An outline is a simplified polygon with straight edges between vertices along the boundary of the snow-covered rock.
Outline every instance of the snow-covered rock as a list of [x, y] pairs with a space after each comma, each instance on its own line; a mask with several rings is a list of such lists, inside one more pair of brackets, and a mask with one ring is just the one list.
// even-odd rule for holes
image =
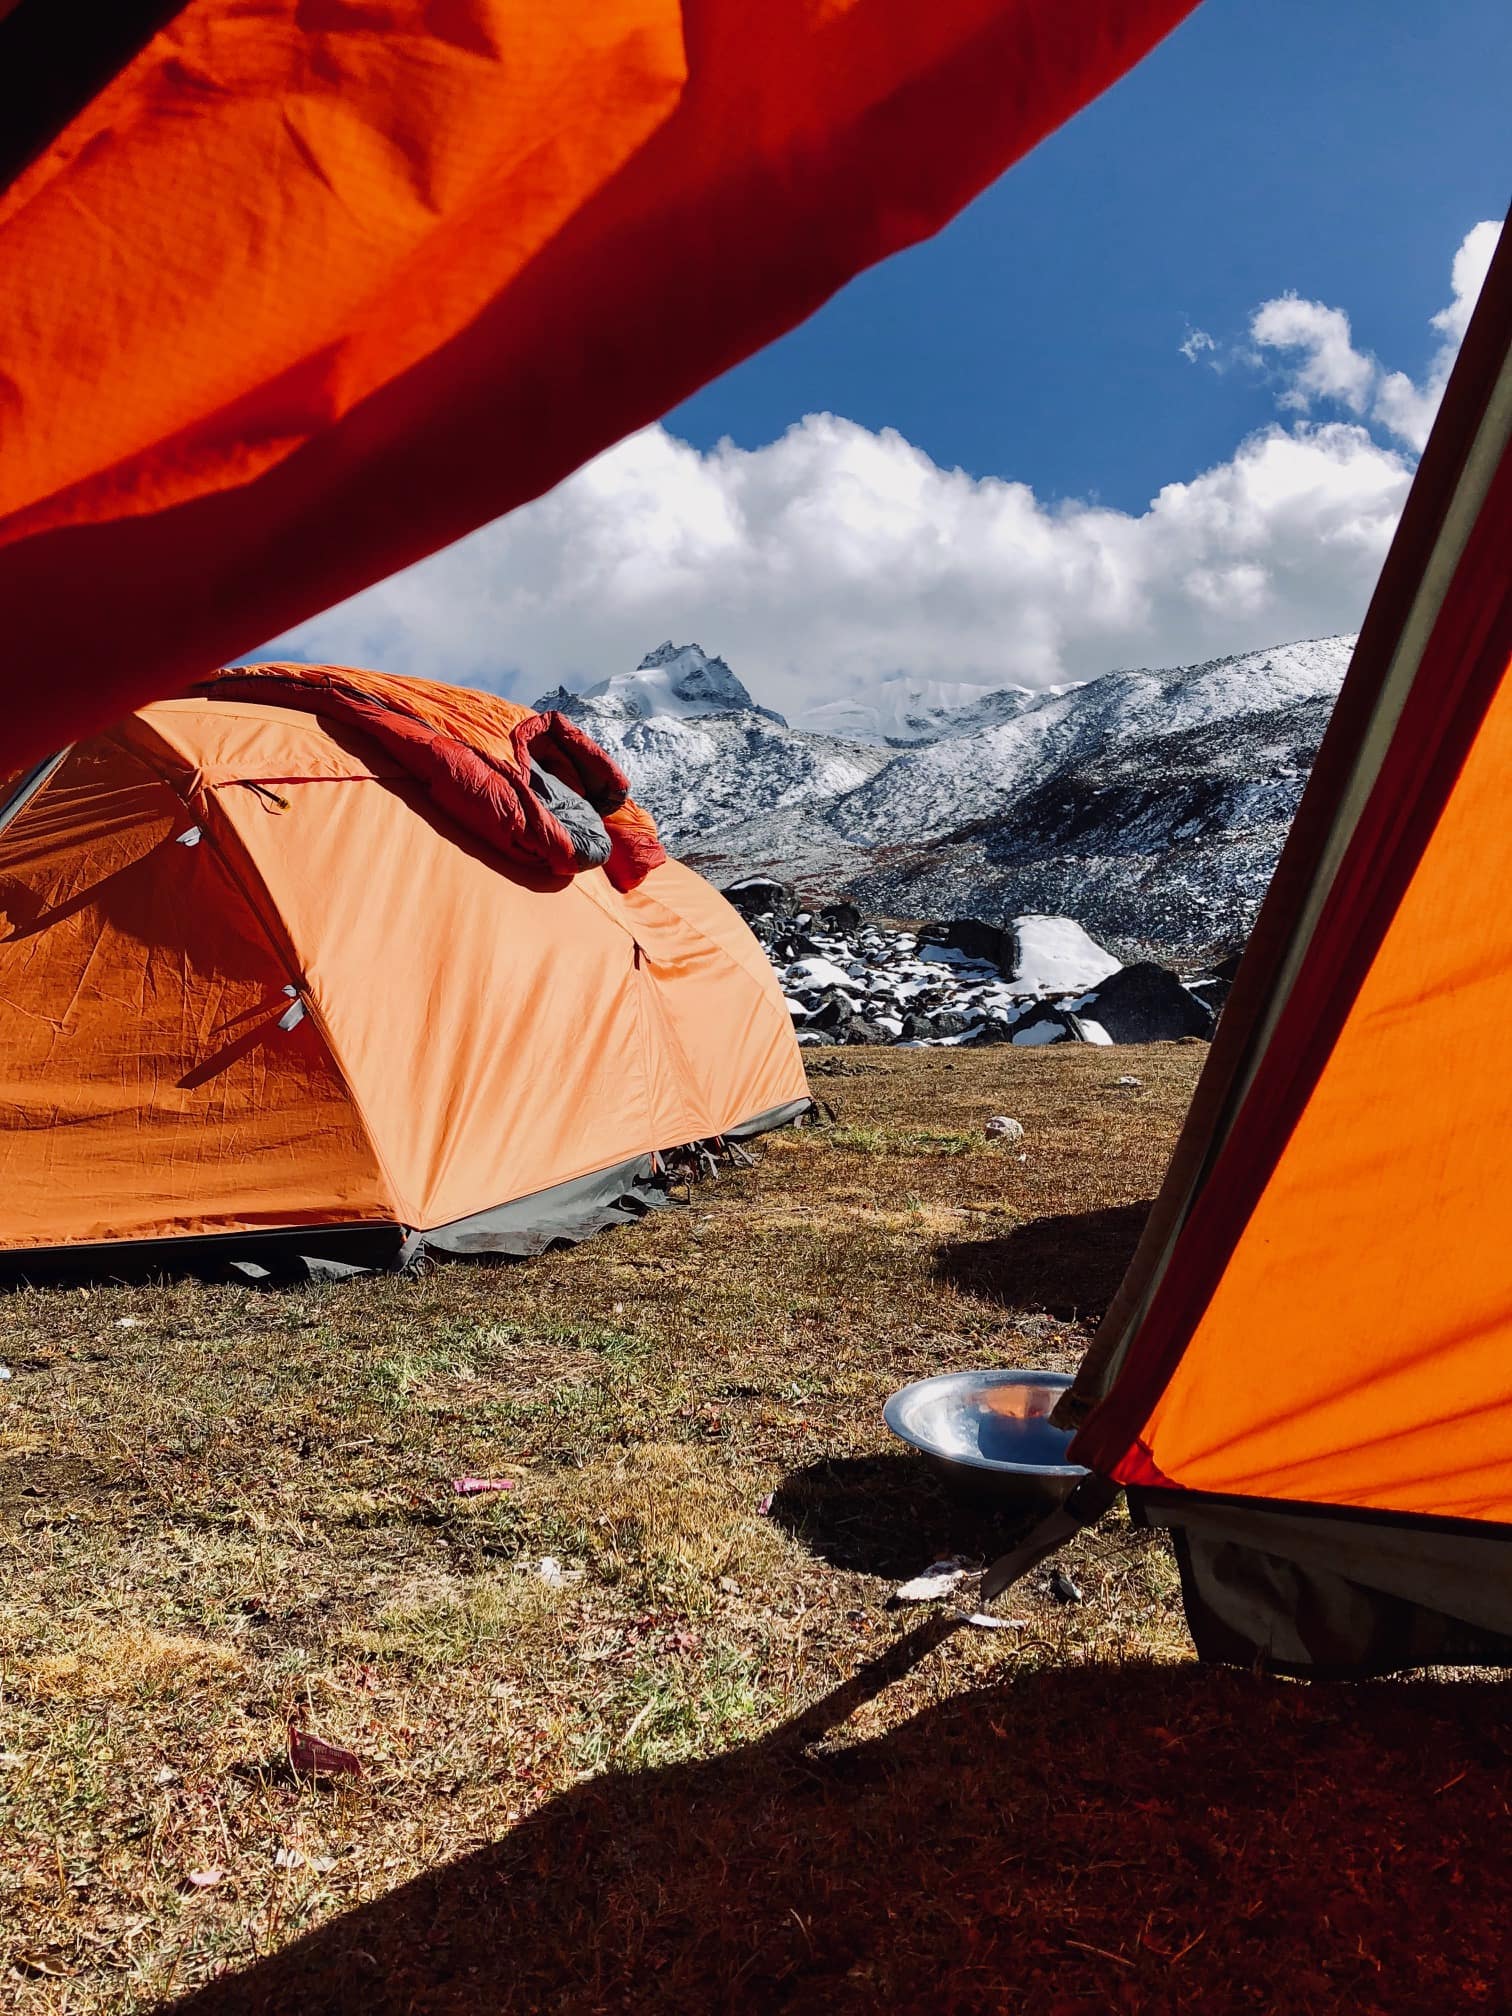
[[1040, 1015], [1028, 1020], [1012, 1034], [1011, 1041], [1015, 1046], [1038, 1047], [1068, 1039], [1072, 1033], [1058, 1016]]
[[855, 986], [854, 976], [828, 959], [816, 956], [793, 962], [787, 969], [784, 977], [788, 986], [800, 990], [833, 988], [843, 992], [851, 991]]
[[791, 910], [796, 897], [791, 885], [766, 875], [752, 875], [727, 885], [722, 892], [730, 903], [748, 917]]
[[[751, 922], [779, 978], [800, 1042], [953, 1046], [1017, 1043], [1023, 1048], [1064, 1041], [1098, 1044], [1200, 1032], [1187, 1026], [1208, 1010], [1174, 975], [1157, 968], [1137, 969], [1127, 984], [1117, 962], [1071, 919], [1024, 917], [973, 936], [970, 919], [920, 927], [917, 933], [865, 918], [842, 929], [796, 906], [796, 898], [781, 915], [763, 909]], [[1149, 1036], [1124, 1037], [1137, 1009], [1151, 1014], [1150, 1003], [1163, 1004], [1164, 1023]], [[996, 961], [965, 952], [952, 938], [998, 948]], [[752, 901], [769, 899], [765, 884]]]
[[1075, 1017], [1077, 1032], [1081, 1041], [1096, 1046], [1111, 1046], [1115, 1040], [1103, 1024], [1095, 1020], [1079, 1015]]
[[1014, 944], [1014, 965], [1008, 977], [1022, 992], [1040, 995], [1081, 994], [1118, 971], [1121, 962], [1098, 943], [1078, 923], [1067, 917], [1027, 915], [1012, 919], [1011, 931]]

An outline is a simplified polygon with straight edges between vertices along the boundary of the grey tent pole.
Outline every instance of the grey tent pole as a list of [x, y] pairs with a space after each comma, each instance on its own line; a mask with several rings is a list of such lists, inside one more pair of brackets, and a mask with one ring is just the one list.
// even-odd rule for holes
[[68, 745], [57, 753], [41, 761], [24, 774], [9, 796], [0, 805], [0, 834], [20, 814], [60, 767], [69, 753], [72, 745]]
[[1078, 1482], [1060, 1505], [1039, 1522], [1019, 1545], [995, 1560], [983, 1573], [978, 1598], [983, 1605], [995, 1599], [1084, 1528], [1102, 1517], [1119, 1494], [1120, 1486], [1093, 1472]]

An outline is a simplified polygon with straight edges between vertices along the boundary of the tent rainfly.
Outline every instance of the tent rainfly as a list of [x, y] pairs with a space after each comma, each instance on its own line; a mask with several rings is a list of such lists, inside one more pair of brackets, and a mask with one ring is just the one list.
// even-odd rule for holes
[[26, 669], [0, 723], [0, 770], [39, 759], [171, 692], [541, 492], [812, 312], [861, 269], [938, 229], [996, 175], [1108, 86], [1192, 9], [1188, 0], [523, 0], [119, 0], [82, 12], [50, 0], [0, 0], [0, 608], [8, 662]]
[[200, 695], [150, 706], [16, 788], [0, 816], [0, 1261], [12, 1275], [173, 1265], [306, 1274], [405, 1262], [422, 1254], [530, 1253], [639, 1214], [665, 1197], [658, 1152], [695, 1141], [751, 1134], [796, 1118], [810, 1105], [788, 1010], [761, 948], [735, 910], [697, 875], [666, 858], [612, 761], [569, 721], [442, 685], [303, 666], [258, 666], [220, 675]]
[[1504, 233], [1374, 597], [1340, 699], [1230, 997], [1165, 1184], [1129, 1273], [1057, 1418], [1077, 1431], [1070, 1453], [1094, 1472], [1071, 1508], [988, 1574], [995, 1594], [1125, 1487], [1133, 1513], [1175, 1533], [1188, 1618], [1202, 1656], [1305, 1672], [1365, 1673], [1442, 1660], [1512, 1664], [1512, 1079], [1504, 1060], [1512, 999], [1512, 835], [1506, 800], [1512, 755], [1512, 234]]

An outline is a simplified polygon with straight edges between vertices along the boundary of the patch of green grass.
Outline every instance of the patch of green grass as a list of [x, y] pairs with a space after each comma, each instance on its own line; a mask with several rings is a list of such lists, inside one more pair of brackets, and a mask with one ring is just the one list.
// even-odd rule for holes
[[900, 1129], [877, 1125], [864, 1126], [840, 1126], [830, 1130], [825, 1138], [831, 1148], [871, 1156], [915, 1157], [923, 1155], [948, 1157], [1002, 1154], [1001, 1146], [984, 1138], [963, 1132], [922, 1129]]
[[578, 1769], [585, 1774], [611, 1769], [644, 1770], [674, 1764], [719, 1750], [752, 1735], [770, 1714], [774, 1703], [762, 1685], [759, 1665], [747, 1654], [723, 1643], [705, 1647], [689, 1632], [686, 1651], [674, 1648], [653, 1664], [641, 1668], [604, 1700], [595, 1703], [594, 1716], [575, 1731], [571, 1754]]

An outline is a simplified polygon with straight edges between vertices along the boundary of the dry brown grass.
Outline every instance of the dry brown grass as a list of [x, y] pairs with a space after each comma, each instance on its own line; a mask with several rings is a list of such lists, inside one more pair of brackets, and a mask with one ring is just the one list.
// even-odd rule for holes
[[[5, 2005], [32, 2016], [147, 2010], [191, 1993], [193, 2012], [645, 2010], [1401, 2011], [1512, 2006], [1502, 1947], [1509, 1879], [1483, 1847], [1506, 1823], [1505, 1690], [1485, 1680], [1324, 1690], [1200, 1671], [1190, 1661], [1165, 1544], [1113, 1519], [1074, 1555], [1086, 1605], [1063, 1611], [1036, 1584], [1013, 1599], [1027, 1631], [949, 1636], [883, 1606], [892, 1581], [946, 1546], [984, 1550], [1002, 1536], [942, 1500], [880, 1429], [879, 1404], [897, 1383], [936, 1368], [1004, 1361], [1070, 1367], [1133, 1242], [1203, 1053], [1171, 1045], [1140, 1052], [822, 1053], [810, 1059], [838, 1125], [770, 1139], [756, 1171], [698, 1189], [691, 1208], [539, 1263], [288, 1293], [178, 1286], [9, 1296], [0, 1395], [0, 1893]], [[286, 1763], [290, 1721], [360, 1753], [361, 1780], [301, 1780]], [[459, 1501], [451, 1477], [507, 1474], [511, 1493]], [[1023, 1151], [980, 1138], [991, 1112], [1025, 1121]], [[531, 1571], [548, 1554], [567, 1571], [560, 1588]]]

